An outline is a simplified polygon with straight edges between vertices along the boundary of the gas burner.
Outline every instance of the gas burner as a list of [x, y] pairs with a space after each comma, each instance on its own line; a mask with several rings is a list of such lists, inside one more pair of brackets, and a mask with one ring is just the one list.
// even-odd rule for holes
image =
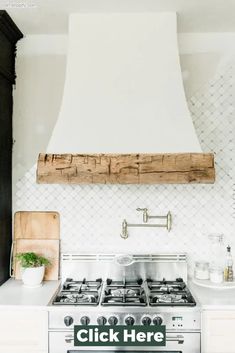
[[62, 287], [62, 289], [59, 293], [55, 298], [53, 302], [54, 305], [98, 305], [99, 301], [102, 284], [102, 280], [98, 279], [95, 281], [87, 281], [84, 279], [81, 281], [76, 281], [72, 279], [67, 278]]
[[107, 291], [106, 289], [105, 292], [108, 296], [109, 295], [116, 297], [130, 296], [131, 297], [140, 295], [140, 293], [139, 289], [125, 288], [119, 288], [111, 289], [111, 288]]
[[112, 281], [111, 279], [107, 279], [107, 284], [104, 290], [104, 293], [101, 304], [105, 306], [147, 306], [146, 294], [143, 285], [143, 279], [139, 279], [135, 281]]
[[85, 293], [81, 294], [74, 292], [61, 291], [57, 297], [55, 299], [53, 303], [58, 305], [60, 304], [83, 305], [87, 304], [96, 305], [98, 304], [98, 295], [96, 292], [92, 293], [93, 292]]
[[174, 281], [166, 281], [164, 278], [163, 281], [153, 281], [149, 279], [147, 281], [148, 290], [149, 304], [152, 306], [165, 306], [169, 305], [174, 306], [195, 306], [196, 302], [195, 301], [183, 280], [179, 278]]
[[159, 295], [153, 296], [152, 301], [153, 299], [153, 303], [168, 303], [172, 304], [179, 303], [185, 303], [187, 302], [187, 298], [183, 295], [175, 294], [161, 294]]

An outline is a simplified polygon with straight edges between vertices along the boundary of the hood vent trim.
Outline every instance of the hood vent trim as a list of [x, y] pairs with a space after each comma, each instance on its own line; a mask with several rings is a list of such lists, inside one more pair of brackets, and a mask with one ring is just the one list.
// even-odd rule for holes
[[176, 153], [174, 154], [40, 154], [38, 158], [37, 173], [37, 183], [42, 184], [187, 184], [196, 183], [211, 184], [215, 182], [214, 154], [210, 153]]

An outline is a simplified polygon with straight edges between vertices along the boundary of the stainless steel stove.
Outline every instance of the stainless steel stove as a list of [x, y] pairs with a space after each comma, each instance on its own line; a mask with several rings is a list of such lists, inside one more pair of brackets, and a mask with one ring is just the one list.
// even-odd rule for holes
[[[62, 285], [60, 290], [52, 301], [49, 320], [49, 353], [75, 353], [104, 351], [109, 352], [157, 352], [180, 353], [200, 353], [200, 311], [187, 285], [187, 260], [185, 254], [141, 255], [133, 255], [133, 263], [127, 267], [119, 265], [115, 260], [117, 255], [93, 255], [63, 254], [62, 259]], [[92, 325], [162, 325], [166, 325], [167, 341], [164, 347], [151, 347], [151, 351], [142, 347], [93, 347], [78, 348], [73, 345], [73, 328], [75, 324]]]

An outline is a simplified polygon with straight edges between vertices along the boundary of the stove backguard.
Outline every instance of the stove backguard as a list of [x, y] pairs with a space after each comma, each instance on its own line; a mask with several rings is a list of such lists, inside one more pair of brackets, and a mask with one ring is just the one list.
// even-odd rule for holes
[[139, 255], [133, 254], [132, 256], [134, 260], [133, 264], [126, 266], [119, 265], [115, 260], [116, 254], [62, 254], [61, 257], [61, 271], [60, 271], [63, 283], [67, 277], [81, 280], [83, 278], [90, 280], [95, 280], [98, 278], [102, 277], [103, 281], [108, 278], [112, 278], [114, 280], [126, 279], [127, 280], [134, 280], [141, 278], [144, 280], [150, 278], [153, 280], [161, 280], [164, 278], [168, 280], [174, 280], [180, 277], [187, 283], [187, 258], [186, 254], [137, 254]]

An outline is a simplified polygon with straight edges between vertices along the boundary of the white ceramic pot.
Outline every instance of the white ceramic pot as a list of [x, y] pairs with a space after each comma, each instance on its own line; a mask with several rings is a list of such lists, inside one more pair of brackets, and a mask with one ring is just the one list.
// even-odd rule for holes
[[33, 288], [41, 286], [42, 281], [44, 276], [45, 270], [45, 266], [40, 266], [42, 267], [24, 268], [21, 267], [21, 274], [22, 280], [25, 286]]

